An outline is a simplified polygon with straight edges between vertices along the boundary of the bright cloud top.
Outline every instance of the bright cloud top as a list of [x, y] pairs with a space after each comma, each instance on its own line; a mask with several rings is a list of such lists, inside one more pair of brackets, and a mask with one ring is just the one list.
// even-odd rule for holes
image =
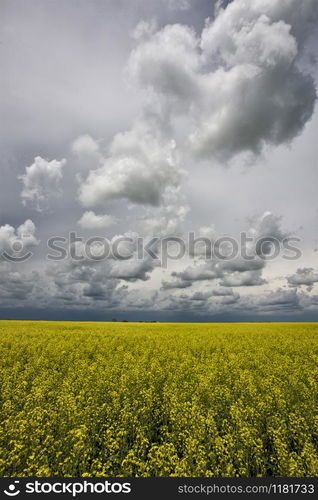
[[26, 168], [26, 173], [18, 177], [23, 182], [23, 189], [21, 193], [21, 196], [24, 203], [30, 202], [35, 204], [37, 210], [41, 211], [46, 205], [47, 200], [51, 197], [57, 195], [60, 191], [61, 182], [63, 178], [63, 168], [67, 161], [64, 159], [60, 161], [55, 160], [49, 161], [38, 156], [34, 158], [34, 163]]

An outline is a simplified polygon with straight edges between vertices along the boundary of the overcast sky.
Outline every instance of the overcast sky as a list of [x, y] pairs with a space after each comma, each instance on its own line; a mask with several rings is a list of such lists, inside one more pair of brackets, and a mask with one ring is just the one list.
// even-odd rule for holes
[[[318, 265], [317, 138], [318, 118], [316, 107], [317, 63], [316, 59], [318, 8], [317, 0], [63, 0], [0, 0], [1, 129], [0, 240], [0, 318], [108, 320], [112, 319], [176, 321], [276, 320], [293, 321], [318, 320]], [[86, 241], [93, 237], [106, 238], [113, 243], [124, 236], [120, 249], [130, 258], [109, 257], [97, 260], [88, 256]], [[161, 242], [176, 237], [184, 239], [187, 250], [183, 258], [169, 258], [166, 266]], [[66, 250], [66, 257], [58, 261], [49, 260], [47, 242], [52, 237], [67, 238], [58, 244]], [[140, 237], [147, 243], [154, 237], [160, 239], [153, 249], [158, 259], [138, 252]], [[189, 233], [212, 242], [215, 252], [206, 252], [205, 242], [189, 248]], [[71, 231], [83, 240], [71, 246], [80, 259], [72, 259], [68, 242]], [[229, 240], [219, 247], [220, 237], [238, 241], [237, 253], [232, 258]], [[297, 252], [286, 252], [286, 242], [293, 237]], [[95, 256], [104, 249], [96, 242], [90, 249]], [[267, 237], [274, 245], [257, 246], [257, 241]], [[168, 249], [173, 257], [181, 246], [177, 243]], [[241, 242], [242, 232], [251, 240]]]

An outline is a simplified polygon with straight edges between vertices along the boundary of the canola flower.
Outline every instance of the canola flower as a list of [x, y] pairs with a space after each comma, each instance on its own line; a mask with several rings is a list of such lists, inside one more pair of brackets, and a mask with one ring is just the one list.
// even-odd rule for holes
[[0, 321], [0, 475], [21, 477], [76, 476], [143, 476], [218, 477], [266, 476], [305, 477], [318, 476], [318, 324], [159, 324], [35, 322]]

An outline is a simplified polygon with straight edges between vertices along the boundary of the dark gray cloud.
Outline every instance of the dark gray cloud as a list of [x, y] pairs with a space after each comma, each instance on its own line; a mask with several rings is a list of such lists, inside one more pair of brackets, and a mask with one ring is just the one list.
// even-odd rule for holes
[[287, 280], [290, 286], [295, 287], [297, 287], [306, 286], [308, 291], [311, 291], [316, 283], [318, 283], [318, 272], [316, 271], [312, 268], [299, 268], [301, 269], [297, 269], [296, 273], [290, 276], [288, 276]]
[[25, 302], [27, 301], [29, 305], [37, 299], [34, 293], [39, 276], [37, 272], [33, 272], [29, 274], [24, 274], [13, 268], [13, 266], [8, 263], [0, 262], [0, 298], [2, 306], [10, 306]]
[[[259, 217], [254, 217], [250, 219], [250, 226], [245, 234], [245, 238], [241, 241], [227, 237], [228, 249], [221, 244], [222, 239], [217, 233], [214, 227], [199, 233], [210, 236], [206, 239], [212, 241], [211, 252], [203, 240], [197, 240], [200, 244], [196, 249], [196, 255], [201, 257], [195, 265], [189, 266], [184, 270], [180, 272], [173, 272], [172, 276], [181, 280], [180, 283], [186, 282], [191, 283], [210, 280], [214, 281], [218, 280], [219, 284], [223, 287], [248, 287], [265, 285], [267, 282], [262, 276], [267, 264], [267, 258], [272, 254], [273, 248], [273, 240], [276, 244], [278, 249], [289, 233], [282, 229], [282, 218], [267, 212]], [[235, 253], [232, 257], [233, 249]], [[235, 242], [237, 249], [234, 246]]]
[[191, 287], [192, 283], [189, 281], [185, 281], [176, 279], [176, 280], [171, 281], [167, 281], [163, 280], [162, 283], [162, 287], [161, 285], [162, 290], [184, 289], [190, 287]]
[[276, 310], [283, 311], [291, 313], [297, 311], [300, 306], [300, 300], [298, 295], [296, 291], [279, 289], [278, 290], [271, 292], [266, 295], [261, 296], [255, 299], [251, 302], [255, 307], [263, 308], [263, 311], [271, 313]]

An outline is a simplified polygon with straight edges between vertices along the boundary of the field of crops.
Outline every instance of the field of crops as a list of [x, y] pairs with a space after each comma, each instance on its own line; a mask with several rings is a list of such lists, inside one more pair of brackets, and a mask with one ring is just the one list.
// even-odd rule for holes
[[318, 476], [318, 324], [140, 324], [118, 323], [65, 323], [0, 321], [0, 476]]

